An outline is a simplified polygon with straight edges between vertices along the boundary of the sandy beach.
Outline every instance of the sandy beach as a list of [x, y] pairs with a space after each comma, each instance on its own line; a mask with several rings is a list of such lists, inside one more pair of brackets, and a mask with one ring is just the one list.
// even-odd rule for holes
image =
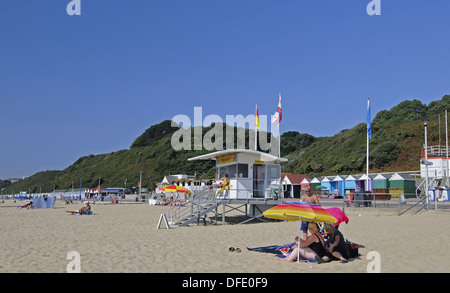
[[[64, 211], [79, 209], [84, 204], [65, 205], [63, 201], [57, 200], [55, 208], [27, 210], [15, 208], [26, 201], [14, 203], [10, 199], [0, 204], [1, 233], [0, 244], [0, 273], [65, 273], [70, 262], [67, 258], [69, 252], [76, 251], [80, 256], [80, 268], [82, 273], [332, 273], [366, 273], [371, 260], [366, 258], [371, 251], [379, 252], [381, 273], [450, 273], [450, 258], [447, 245], [450, 241], [450, 235], [446, 229], [450, 216], [449, 210], [431, 210], [414, 215], [408, 214], [398, 216], [395, 210], [366, 209], [348, 210], [349, 224], [341, 224], [340, 230], [348, 240], [360, 244], [360, 257], [343, 264], [336, 262], [322, 264], [312, 263], [289, 263], [281, 261], [272, 254], [248, 251], [246, 247], [257, 247], [290, 243], [297, 234], [299, 222], [273, 222], [265, 223], [258, 221], [240, 225], [194, 225], [187, 227], [179, 227], [155, 229], [161, 214], [168, 213], [169, 207], [155, 206], [144, 203], [120, 203], [98, 202], [91, 206], [95, 216], [71, 216]], [[241, 253], [227, 251], [229, 247], [241, 248]]]

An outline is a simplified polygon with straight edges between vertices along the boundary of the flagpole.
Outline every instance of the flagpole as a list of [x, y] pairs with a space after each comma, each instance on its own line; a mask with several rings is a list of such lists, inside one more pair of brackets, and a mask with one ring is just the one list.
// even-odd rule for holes
[[367, 177], [366, 190], [369, 190], [368, 184], [369, 182], [368, 178], [369, 180], [369, 135], [367, 132], [367, 146], [366, 150], [367, 148], [366, 161], [366, 175]]
[[446, 185], [448, 188], [449, 184], [449, 172], [448, 151], [448, 135], [447, 118], [447, 110], [445, 110], [445, 115], [446, 133], [446, 170], [447, 168], [446, 177]]
[[281, 140], [281, 136], [280, 123], [278, 124], [279, 136], [279, 146], [278, 150], [279, 151], [278, 153], [280, 159], [281, 157], [281, 152], [280, 148]]
[[[281, 107], [282, 109], [281, 102], [281, 93], [279, 93], [279, 100], [277, 110], [276, 110], [274, 115], [272, 115], [271, 122], [277, 126], [278, 128], [279, 136], [278, 141], [279, 139], [278, 148], [278, 157], [281, 158], [281, 134], [280, 125], [279, 125], [282, 118], [282, 112]], [[272, 142], [275, 137], [274, 133], [272, 131], [271, 136], [271, 147], [270, 149], [272, 153]]]
[[255, 114], [256, 112], [255, 123], [255, 151], [257, 151], [257, 132], [258, 134], [257, 128], [256, 119], [259, 119], [258, 115], [258, 111], [257, 104], [256, 105], [256, 110]]
[[80, 197], [81, 199], [82, 187], [82, 175], [80, 178]]
[[[278, 123], [279, 137], [279, 146], [278, 151], [279, 151], [278, 153], [280, 159], [281, 157], [281, 134], [280, 123]], [[281, 93], [279, 93], [279, 102], [281, 105]]]
[[[366, 191], [370, 190], [369, 189], [369, 149], [369, 122], [371, 121], [367, 121], [366, 141], [366, 174], [367, 178], [366, 187]], [[369, 113], [370, 107], [370, 101], [368, 98], [367, 111], [367, 120], [371, 119], [370, 118], [370, 111]]]

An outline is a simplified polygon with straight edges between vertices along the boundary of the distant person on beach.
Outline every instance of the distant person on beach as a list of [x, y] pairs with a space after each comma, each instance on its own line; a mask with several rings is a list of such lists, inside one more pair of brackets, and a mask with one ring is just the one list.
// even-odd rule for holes
[[319, 263], [323, 263], [325, 261], [321, 258], [325, 256], [325, 243], [323, 237], [319, 231], [316, 223], [310, 222], [308, 225], [308, 229], [311, 234], [306, 240], [299, 239], [298, 235], [295, 239], [296, 241], [300, 241], [300, 252], [298, 246], [298, 242], [291, 247], [292, 251], [289, 256], [282, 260], [289, 261], [296, 261], [299, 254], [300, 259], [309, 260], [315, 260]]
[[81, 215], [85, 214], [89, 214], [91, 207], [90, 209], [90, 205], [89, 202], [87, 202], [85, 207], [80, 208], [79, 210], [73, 211], [66, 211], [66, 213], [71, 213], [72, 215], [75, 214], [81, 214]]
[[[320, 203], [318, 198], [317, 195], [313, 194], [312, 194], [310, 186], [305, 186], [304, 191], [304, 192], [301, 197], [301, 201], [308, 203], [310, 203], [315, 204], [320, 206]], [[302, 221], [301, 228], [300, 228], [303, 232], [303, 239], [306, 239], [308, 234], [308, 223], [310, 222]]]
[[32, 208], [32, 201], [30, 201], [30, 202], [26, 204], [23, 206], [20, 207], [23, 208], [27, 209]]
[[343, 263], [348, 263], [347, 259], [349, 258], [349, 253], [348, 248], [343, 235], [340, 231], [335, 228], [333, 224], [325, 223], [325, 230], [328, 235], [328, 241], [330, 244], [326, 252], [326, 254], [323, 258], [323, 260], [328, 261], [335, 260], [339, 260]]

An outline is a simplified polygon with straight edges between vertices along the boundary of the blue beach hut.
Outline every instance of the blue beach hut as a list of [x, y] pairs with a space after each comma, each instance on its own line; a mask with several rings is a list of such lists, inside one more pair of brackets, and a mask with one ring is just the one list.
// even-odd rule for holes
[[325, 187], [326, 188], [322, 188], [322, 191], [328, 191], [328, 193], [334, 192], [332, 190], [332, 188], [331, 179], [328, 177], [323, 177], [322, 182], [321, 180], [321, 185]]
[[333, 178], [333, 183], [335, 191], [334, 192], [338, 191], [336, 196], [340, 197], [344, 195], [345, 193], [345, 185], [344, 178], [338, 175]]
[[353, 192], [357, 190], [356, 187], [356, 181], [359, 180], [359, 176], [355, 175], [349, 175], [345, 178], [344, 182], [344, 186], [346, 193], [349, 192]]

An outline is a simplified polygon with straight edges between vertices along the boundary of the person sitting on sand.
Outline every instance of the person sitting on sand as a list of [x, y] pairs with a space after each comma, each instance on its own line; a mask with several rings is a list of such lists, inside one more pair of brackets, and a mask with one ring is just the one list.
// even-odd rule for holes
[[343, 235], [340, 231], [335, 228], [333, 224], [325, 223], [325, 230], [328, 235], [328, 241], [330, 244], [326, 252], [326, 254], [323, 258], [324, 261], [339, 260], [343, 263], [348, 263], [347, 259], [349, 258], [349, 253], [348, 248]]
[[322, 257], [326, 256], [325, 255], [325, 251], [324, 240], [317, 227], [316, 223], [310, 222], [308, 225], [308, 229], [311, 234], [306, 240], [299, 239], [298, 235], [295, 239], [296, 241], [300, 241], [300, 251], [298, 247], [298, 243], [294, 244], [291, 248], [292, 250], [289, 256], [282, 260], [288, 261], [292, 261], [297, 260], [298, 254], [300, 257], [300, 259], [309, 260], [315, 260], [319, 263], [323, 263]]
[[80, 208], [79, 210], [73, 211], [66, 211], [66, 213], [77, 214], [83, 215], [84, 214], [90, 214], [91, 207], [90, 206], [89, 202], [87, 202], [85, 207]]

